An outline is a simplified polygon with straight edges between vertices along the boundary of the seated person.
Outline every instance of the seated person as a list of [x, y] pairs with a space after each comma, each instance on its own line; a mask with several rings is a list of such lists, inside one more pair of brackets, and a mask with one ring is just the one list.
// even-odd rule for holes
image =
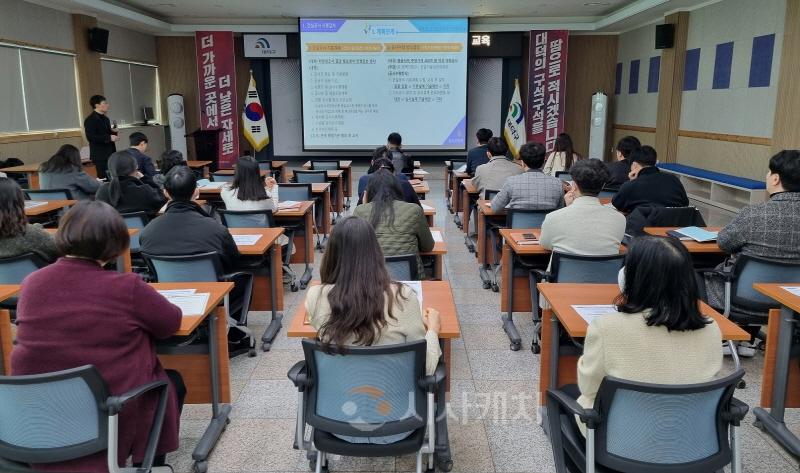
[[365, 193], [367, 203], [356, 207], [353, 214], [370, 222], [376, 233], [384, 255], [389, 256], [411, 254], [417, 254], [418, 269], [420, 277], [425, 274], [424, 268], [418, 253], [430, 251], [434, 248], [434, 241], [422, 209], [419, 205], [411, 204], [403, 201], [401, 190], [397, 180], [388, 170], [383, 169], [375, 172], [371, 177]]
[[408, 174], [413, 173], [414, 167], [414, 161], [412, 157], [401, 149], [402, 143], [402, 138], [399, 133], [393, 132], [388, 136], [386, 145], [391, 160], [395, 168], [395, 174], [399, 174], [404, 173]]
[[492, 138], [493, 134], [492, 130], [485, 128], [481, 128], [476, 132], [477, 146], [469, 150], [467, 156], [466, 169], [466, 173], [473, 177], [478, 166], [485, 164], [489, 162], [488, 147], [488, 141]]
[[660, 171], [657, 165], [657, 154], [654, 148], [646, 145], [632, 152], [631, 158], [632, 162], [631, 166], [630, 181], [623, 184], [612, 200], [613, 206], [621, 212], [629, 213], [639, 206], [650, 205], [665, 207], [684, 207], [689, 206], [689, 200], [681, 182], [675, 175]]
[[[392, 281], [384, 265], [384, 257], [375, 232], [367, 221], [354, 217], [346, 217], [333, 228], [320, 268], [321, 284], [309, 287], [305, 302], [309, 323], [318, 330], [318, 337], [322, 343], [340, 348], [347, 345], [367, 346], [397, 344], [423, 339], [427, 340], [426, 375], [434, 372], [441, 354], [438, 338], [440, 327], [439, 313], [434, 309], [427, 308], [421, 315], [417, 295], [408, 286]], [[358, 248], [358, 252], [353, 252], [352, 248]]]
[[51, 235], [44, 231], [40, 224], [32, 225], [28, 223], [25, 211], [25, 201], [23, 192], [17, 183], [12, 179], [0, 176], [0, 258], [8, 258], [20, 256], [31, 252], [46, 262], [53, 262], [58, 258], [59, 252]]
[[584, 159], [581, 155], [574, 151], [573, 144], [570, 136], [565, 133], [560, 133], [556, 139], [554, 145], [554, 151], [549, 154], [543, 167], [543, 172], [548, 175], [556, 177], [556, 173], [565, 171], [569, 172], [573, 162]]
[[477, 166], [472, 181], [473, 185], [478, 189], [481, 196], [485, 198], [485, 190], [500, 190], [508, 177], [521, 174], [524, 172], [523, 168], [517, 163], [507, 159], [506, 154], [509, 151], [506, 143], [501, 137], [493, 137], [487, 141], [487, 153], [488, 163]]
[[[589, 325], [584, 343], [584, 349], [577, 368], [578, 387], [580, 391], [579, 404], [587, 409], [593, 407], [599, 386], [605, 375], [642, 383], [686, 384], [707, 382], [716, 376], [722, 365], [721, 332], [716, 322], [703, 316], [698, 309], [698, 294], [691, 257], [683, 244], [677, 239], [645, 236], [635, 238], [629, 247], [620, 282], [621, 293], [615, 301], [617, 312], [595, 318]], [[585, 425], [578, 420], [579, 427], [585, 433]]]
[[[800, 150], [785, 150], [771, 157], [766, 178], [766, 189], [770, 197], [768, 201], [744, 207], [718, 234], [717, 241], [719, 248], [732, 255], [716, 269], [725, 270], [732, 268], [739, 254], [800, 263], [800, 193]], [[724, 307], [724, 281], [717, 275], [710, 273], [705, 276], [706, 290], [709, 304], [720, 309]], [[755, 353], [751, 348], [740, 345], [738, 350], [742, 356], [751, 356]], [[740, 309], [736, 309], [741, 312], [751, 313]]]
[[571, 169], [572, 180], [571, 190], [565, 195], [566, 207], [548, 214], [542, 224], [540, 242], [543, 248], [569, 254], [602, 256], [617, 254], [625, 231], [626, 221], [624, 215], [612, 208], [602, 205], [597, 196], [610, 176], [604, 163], [595, 159], [586, 159], [575, 162]]
[[80, 200], [92, 198], [101, 185], [101, 181], [84, 173], [79, 150], [73, 145], [66, 144], [60, 147], [56, 154], [39, 167], [40, 189], [69, 189], [73, 199]]
[[617, 189], [624, 183], [629, 181], [629, 175], [631, 171], [631, 159], [632, 153], [641, 147], [640, 141], [635, 136], [626, 136], [619, 141], [615, 149], [615, 155], [616, 161], [609, 165], [609, 171], [611, 175], [610, 181], [606, 185], [608, 188]]
[[[18, 303], [16, 345], [11, 356], [12, 375], [31, 375], [69, 369], [90, 364], [98, 369], [112, 395], [120, 395], [140, 385], [161, 380], [170, 382], [166, 414], [158, 444], [156, 464], [164, 465], [164, 454], [178, 449], [180, 410], [185, 391], [180, 374], [163, 369], [156, 354], [155, 341], [168, 338], [180, 328], [182, 312], [134, 273], [122, 273], [104, 270], [103, 266], [128, 250], [129, 235], [122, 218], [113, 208], [102, 202], [82, 201], [74, 206], [62, 219], [56, 238], [59, 251], [66, 255], [55, 263], [32, 274], [23, 282]], [[126, 405], [119, 415], [118, 464], [123, 465], [130, 455], [136, 463], [142, 463], [151, 423], [157, 403], [155, 396], [145, 396]], [[47, 465], [48, 469], [78, 472], [108, 472], [106, 451], [77, 460]]]
[[138, 165], [134, 156], [127, 151], [120, 151], [112, 154], [108, 162], [108, 170], [109, 182], [102, 184], [96, 195], [96, 199], [111, 205], [121, 213], [145, 211], [150, 214], [155, 214], [164, 204], [166, 200], [163, 196], [157, 185], [150, 180], [145, 178], [138, 170]]
[[[233, 181], [222, 186], [220, 194], [227, 210], [240, 211], [270, 210], [274, 213], [278, 208], [278, 186], [276, 180], [271, 177], [262, 177], [258, 162], [253, 157], [246, 156], [238, 158]], [[281, 235], [278, 240], [281, 245], [288, 245], [288, 239], [285, 235]]]
[[232, 271], [240, 257], [240, 253], [228, 229], [208, 214], [195, 202], [199, 194], [194, 174], [188, 166], [177, 166], [170, 170], [166, 177], [164, 192], [170, 200], [163, 215], [150, 221], [140, 234], [140, 246], [143, 253], [161, 256], [170, 256], [187, 255], [214, 252], [218, 254], [223, 267], [226, 272]]
[[139, 171], [145, 176], [152, 179], [156, 174], [156, 170], [150, 157], [144, 154], [148, 146], [148, 140], [145, 134], [140, 132], [135, 132], [130, 135], [130, 148], [127, 150], [136, 158]]
[[181, 152], [177, 150], [166, 150], [160, 157], [158, 161], [159, 169], [155, 176], [153, 176], [153, 180], [162, 190], [166, 174], [174, 167], [180, 165], [187, 165], [187, 163]]
[[521, 174], [507, 178], [500, 191], [492, 200], [491, 205], [493, 212], [499, 212], [505, 209], [540, 210], [558, 209], [564, 206], [564, 193], [562, 181], [557, 178], [545, 175], [542, 170], [545, 158], [545, 147], [540, 143], [529, 142], [522, 146], [519, 153], [522, 161], [525, 166], [525, 172]]
[[413, 187], [408, 178], [405, 174], [395, 174], [395, 169], [390, 157], [390, 154], [387, 147], [380, 147], [375, 150], [369, 169], [366, 174], [360, 177], [358, 183], [358, 189], [359, 203], [361, 203], [365, 191], [368, 185], [371, 175], [376, 171], [380, 169], [385, 169], [396, 175], [398, 182], [401, 187], [404, 201], [420, 205], [419, 199]]

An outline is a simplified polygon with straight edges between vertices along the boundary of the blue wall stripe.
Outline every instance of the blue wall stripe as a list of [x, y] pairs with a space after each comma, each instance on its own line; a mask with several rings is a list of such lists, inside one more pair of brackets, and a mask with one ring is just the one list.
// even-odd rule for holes
[[638, 93], [639, 76], [640, 66], [640, 60], [632, 60], [630, 65], [629, 80], [629, 89], [628, 87], [629, 94], [634, 94]]
[[648, 83], [647, 90], [648, 93], [657, 93], [659, 86], [660, 64], [661, 56], [655, 56], [650, 58], [649, 63]]
[[616, 67], [615, 88], [615, 95], [619, 95], [621, 93], [622, 73], [623, 64], [621, 63], [617, 63]]
[[727, 89], [730, 87], [731, 71], [734, 46], [734, 42], [728, 42], [727, 43], [717, 44], [716, 49], [712, 87], [714, 89]]
[[697, 90], [700, 56], [700, 48], [685, 51], [686, 53], [684, 78], [683, 91]]
[[771, 73], [775, 40], [775, 34], [771, 34], [753, 38], [753, 44], [749, 80], [749, 87], [770, 87]]

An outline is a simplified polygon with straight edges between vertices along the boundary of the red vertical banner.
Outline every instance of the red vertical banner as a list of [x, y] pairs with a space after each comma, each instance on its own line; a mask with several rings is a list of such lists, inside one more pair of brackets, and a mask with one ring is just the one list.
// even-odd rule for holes
[[531, 31], [529, 40], [528, 109], [526, 118], [528, 123], [527, 140], [545, 144], [547, 151], [552, 151], [557, 137], [564, 129], [564, 122], [567, 64], [568, 40], [568, 30], [553, 30], [549, 31]]
[[218, 166], [223, 169], [232, 167], [239, 155], [239, 120], [237, 111], [236, 82], [233, 33], [219, 31], [205, 32], [197, 31], [195, 36], [198, 78], [198, 92], [200, 116], [200, 125], [202, 130], [212, 130], [221, 129], [218, 159]]

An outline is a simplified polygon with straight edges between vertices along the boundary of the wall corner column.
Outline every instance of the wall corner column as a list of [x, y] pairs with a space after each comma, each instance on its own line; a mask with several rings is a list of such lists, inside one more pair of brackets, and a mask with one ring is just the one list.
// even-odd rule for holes
[[89, 50], [88, 30], [97, 26], [97, 18], [85, 15], [73, 14], [72, 19], [75, 50], [75, 57], [77, 72], [79, 93], [78, 104], [81, 117], [85, 117], [92, 112], [89, 102], [91, 96], [103, 93], [103, 84], [100, 53]]
[[797, 112], [800, 108], [800, 89], [797, 85], [797, 77], [800, 77], [800, 0], [787, 0], [783, 43], [773, 131], [772, 152], [774, 154], [785, 149], [800, 149], [800, 127], [798, 123]]
[[665, 23], [675, 25], [674, 47], [662, 50], [660, 73], [656, 127], [655, 146], [661, 162], [677, 162], [677, 144], [680, 125], [682, 98], [689, 19], [689, 12], [678, 12], [665, 17]]

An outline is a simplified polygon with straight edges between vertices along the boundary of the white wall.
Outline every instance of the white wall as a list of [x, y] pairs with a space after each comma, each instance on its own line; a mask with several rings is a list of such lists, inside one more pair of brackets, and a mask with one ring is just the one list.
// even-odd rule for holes
[[[655, 25], [649, 25], [644, 27], [621, 34], [619, 38], [617, 63], [622, 63], [621, 87], [620, 94], [615, 96], [615, 110], [614, 123], [628, 125], [648, 127], [656, 127], [658, 92], [648, 93], [648, 78], [650, 58], [661, 55], [660, 51], [655, 49]], [[640, 60], [638, 93], [629, 94], [629, 85], [631, 60]]]
[[[683, 91], [680, 129], [685, 130], [762, 137], [772, 137], [783, 36], [786, 0], [726, 0], [691, 12], [688, 31], [687, 50], [701, 48], [697, 91]], [[753, 37], [775, 33], [775, 39], [770, 86], [753, 88], [748, 86], [749, 80]], [[716, 45], [734, 41], [729, 89], [712, 89]]]
[[141, 61], [151, 63], [156, 63], [157, 61], [155, 36], [131, 30], [125, 28], [110, 24], [98, 22], [98, 27], [109, 30], [109, 38], [107, 55], [114, 57]]
[[74, 43], [72, 31], [71, 14], [18, 0], [0, 0], [0, 38], [63, 49], [74, 49]]

